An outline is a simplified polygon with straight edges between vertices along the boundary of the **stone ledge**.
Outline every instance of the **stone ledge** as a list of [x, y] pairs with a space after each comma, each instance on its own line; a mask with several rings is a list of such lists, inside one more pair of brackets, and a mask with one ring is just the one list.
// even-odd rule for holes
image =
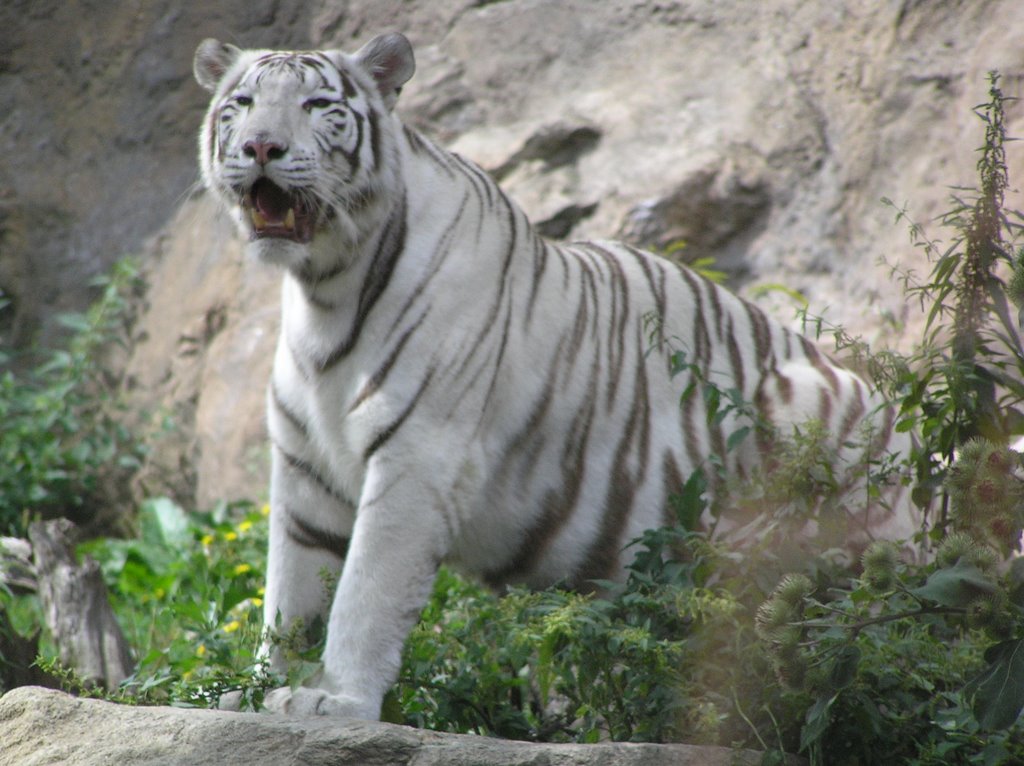
[[227, 764], [295, 766], [566, 766], [756, 766], [762, 755], [754, 751], [678, 744], [667, 745], [614, 743], [590, 745], [522, 743], [467, 735], [447, 734], [382, 723], [337, 719], [309, 719], [246, 713], [164, 707], [136, 707], [73, 697], [61, 692], [35, 687], [20, 687], [0, 697], [0, 764], [24, 766], [105, 766], [113, 764], [136, 766], [223, 766]]

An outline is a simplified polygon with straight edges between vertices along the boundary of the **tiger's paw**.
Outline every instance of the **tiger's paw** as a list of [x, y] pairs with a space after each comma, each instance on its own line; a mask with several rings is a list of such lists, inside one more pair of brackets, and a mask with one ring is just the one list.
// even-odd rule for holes
[[293, 690], [287, 687], [282, 687], [269, 692], [264, 699], [264, 710], [273, 713], [298, 716], [324, 716], [347, 717], [369, 720], [378, 720], [380, 710], [363, 700], [347, 694], [331, 694], [321, 689], [304, 687]]

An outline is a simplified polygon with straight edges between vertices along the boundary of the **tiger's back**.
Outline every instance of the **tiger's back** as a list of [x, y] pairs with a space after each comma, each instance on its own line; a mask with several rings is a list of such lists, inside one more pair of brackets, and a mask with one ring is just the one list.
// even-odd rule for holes
[[[738, 395], [781, 433], [812, 418], [825, 425], [840, 456], [853, 465], [864, 461], [849, 444], [865, 418], [876, 425], [871, 454], [906, 448], [862, 380], [828, 360], [809, 343], [729, 292], [664, 259], [615, 243], [550, 244], [538, 236], [522, 213], [483, 171], [403, 126], [391, 111], [397, 92], [412, 73], [412, 53], [403, 37], [376, 38], [353, 57], [337, 52], [244, 52], [209, 40], [197, 51], [197, 78], [215, 93], [200, 144], [206, 183], [234, 209], [255, 256], [284, 267], [282, 330], [267, 398], [273, 451], [266, 621], [309, 619], [321, 609], [319, 570], [341, 572], [329, 614], [324, 673], [315, 687], [281, 691], [270, 703], [295, 712], [336, 712], [373, 717], [398, 668], [402, 644], [429, 592], [438, 564], [453, 560], [491, 583], [581, 584], [622, 572], [625, 543], [665, 521], [669, 497], [716, 454], [729, 477], [756, 472], [771, 444], [757, 428], [727, 450], [730, 435], [747, 425], [740, 410], [712, 420], [702, 395], [681, 396], [693, 377]], [[855, 536], [910, 534], [916, 522], [905, 505], [898, 513], [858, 510]], [[683, 350], [691, 367], [676, 378], [668, 373], [667, 350]]]

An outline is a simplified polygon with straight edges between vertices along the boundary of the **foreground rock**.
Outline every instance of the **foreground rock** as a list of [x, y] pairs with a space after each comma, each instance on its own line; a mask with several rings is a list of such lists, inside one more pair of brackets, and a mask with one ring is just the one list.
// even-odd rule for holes
[[594, 764], [613, 766], [728, 766], [760, 763], [760, 753], [715, 747], [637, 744], [555, 745], [521, 743], [464, 735], [443, 734], [393, 725], [351, 720], [305, 719], [219, 711], [135, 707], [75, 698], [59, 692], [33, 687], [21, 687], [0, 698], [0, 764], [83, 766], [117, 764], [187, 764], [191, 766], [218, 764], [332, 766], [356, 765], [465, 766], [572, 766]]

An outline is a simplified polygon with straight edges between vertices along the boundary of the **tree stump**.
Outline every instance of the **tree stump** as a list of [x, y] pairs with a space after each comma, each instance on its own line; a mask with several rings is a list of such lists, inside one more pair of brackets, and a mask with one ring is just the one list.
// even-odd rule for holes
[[59, 651], [60, 662], [66, 667], [73, 668], [83, 681], [113, 690], [132, 673], [133, 665], [127, 644], [109, 602], [107, 589], [96, 561], [87, 557], [79, 564], [74, 553], [74, 525], [65, 518], [51, 521], [31, 523], [28, 532], [32, 548], [38, 593], [46, 620]]

